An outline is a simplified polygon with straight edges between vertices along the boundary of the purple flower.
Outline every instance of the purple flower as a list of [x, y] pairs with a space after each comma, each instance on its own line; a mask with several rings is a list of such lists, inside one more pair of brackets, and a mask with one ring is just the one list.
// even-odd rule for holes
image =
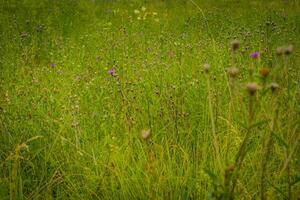
[[54, 68], [55, 66], [56, 68], [56, 64], [55, 63], [51, 63], [50, 66]]
[[256, 59], [257, 58], [259, 57], [259, 52], [254, 52], [250, 54], [251, 57]]
[[108, 70], [108, 72], [111, 76], [115, 76], [116, 75], [116, 71], [113, 67], [112, 69]]

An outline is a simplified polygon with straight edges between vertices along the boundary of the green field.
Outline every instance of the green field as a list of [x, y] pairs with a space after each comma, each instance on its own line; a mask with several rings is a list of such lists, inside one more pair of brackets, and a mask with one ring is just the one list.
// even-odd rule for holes
[[295, 0], [77, 0], [0, 0], [0, 200], [39, 199], [110, 199], [115, 200], [172, 199], [280, 199], [299, 200], [300, 194], [300, 2]]

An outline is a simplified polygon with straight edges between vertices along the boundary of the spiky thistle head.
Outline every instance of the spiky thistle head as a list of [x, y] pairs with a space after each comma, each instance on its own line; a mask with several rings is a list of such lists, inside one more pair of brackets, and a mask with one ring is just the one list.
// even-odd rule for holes
[[228, 69], [227, 67], [227, 71], [228, 75], [232, 78], [235, 78], [238, 74], [239, 73], [239, 69], [235, 67], [229, 67]]
[[143, 129], [141, 133], [141, 137], [143, 140], [147, 140], [151, 137], [151, 133], [150, 129], [145, 129], [144, 130]]
[[270, 88], [273, 93], [275, 92], [280, 88], [278, 83], [274, 82], [273, 81], [270, 85]]
[[246, 84], [246, 89], [251, 96], [252, 96], [256, 93], [259, 88], [258, 84], [254, 82], [250, 82]]
[[240, 46], [240, 41], [236, 39], [234, 40], [232, 40], [230, 44], [231, 44], [231, 50], [234, 52], [238, 50]]
[[269, 75], [270, 71], [268, 68], [264, 67], [262, 68], [261, 68], [259, 72], [262, 77], [265, 78]]
[[205, 73], [208, 73], [210, 68], [210, 65], [207, 63], [206, 62], [203, 66], [203, 69]]
[[290, 55], [293, 51], [293, 45], [290, 45], [284, 48], [284, 54], [286, 55]]

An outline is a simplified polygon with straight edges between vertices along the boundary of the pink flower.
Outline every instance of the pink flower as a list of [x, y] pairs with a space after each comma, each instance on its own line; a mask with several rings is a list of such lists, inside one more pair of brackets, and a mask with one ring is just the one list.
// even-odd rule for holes
[[254, 52], [250, 54], [251, 57], [255, 59], [257, 59], [259, 56], [260, 55], [259, 52]]
[[113, 67], [112, 69], [108, 70], [108, 72], [111, 76], [115, 76], [116, 75], [116, 71]]

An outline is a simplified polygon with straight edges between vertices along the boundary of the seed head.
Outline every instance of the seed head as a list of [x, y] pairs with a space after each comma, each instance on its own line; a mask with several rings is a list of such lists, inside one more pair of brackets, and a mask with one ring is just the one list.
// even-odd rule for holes
[[276, 49], [276, 53], [278, 56], [285, 55], [290, 55], [293, 51], [293, 45], [288, 45], [290, 46], [283, 46], [279, 47]]
[[151, 137], [151, 133], [150, 129], [146, 129], [142, 130], [142, 131], [141, 135], [142, 139], [147, 140]]
[[239, 73], [239, 69], [235, 67], [229, 67], [228, 69], [227, 67], [227, 71], [228, 75], [232, 78], [235, 78], [238, 74]]
[[272, 82], [270, 85], [270, 88], [272, 92], [276, 92], [279, 88], [279, 86], [276, 82]]
[[279, 47], [276, 49], [276, 53], [279, 57], [280, 56], [284, 54], [284, 47]]
[[269, 71], [270, 72], [268, 68], [264, 67], [262, 68], [261, 68], [259, 72], [262, 77], [265, 78], [269, 75]]
[[231, 174], [234, 170], [234, 166], [232, 165], [228, 165], [226, 169], [226, 173], [227, 172]]
[[293, 45], [290, 45], [284, 48], [284, 54], [286, 55], [290, 55], [293, 51]]
[[203, 67], [204, 72], [208, 73], [210, 68], [210, 65], [207, 63], [205, 63]]
[[231, 41], [231, 48], [233, 52], [234, 52], [239, 49], [240, 45], [240, 41], [235, 39], [236, 40]]
[[254, 82], [250, 82], [246, 84], [246, 88], [250, 95], [254, 95], [259, 88], [258, 84], [257, 86], [257, 83]]

